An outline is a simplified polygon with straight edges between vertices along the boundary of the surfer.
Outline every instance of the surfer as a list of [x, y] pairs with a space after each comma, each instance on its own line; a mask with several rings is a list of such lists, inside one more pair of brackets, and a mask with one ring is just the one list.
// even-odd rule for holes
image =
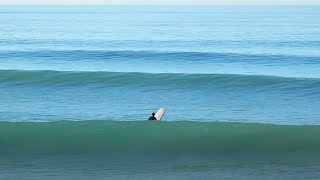
[[155, 116], [155, 113], [152, 113], [152, 114], [149, 118], [148, 120], [157, 120]]

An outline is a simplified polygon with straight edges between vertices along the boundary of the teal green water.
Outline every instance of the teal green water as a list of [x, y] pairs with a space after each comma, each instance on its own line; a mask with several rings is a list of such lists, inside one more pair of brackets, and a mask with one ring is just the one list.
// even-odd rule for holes
[[302, 126], [240, 123], [198, 122], [152, 122], [130, 121], [82, 121], [76, 122], [62, 121], [54, 122], [0, 122], [0, 172], [0, 178], [7, 179], [68, 179], [72, 178], [81, 179], [164, 179], [209, 179], [214, 178], [223, 179], [227, 178], [234, 179], [315, 179], [319, 178], [320, 160], [318, 154], [320, 147], [319, 136], [320, 126]]
[[303, 155], [308, 155], [308, 153], [317, 153], [320, 149], [320, 143], [317, 139], [320, 134], [320, 126], [299, 126], [237, 123], [209, 122], [172, 122], [110, 121], [80, 121], [76, 122], [66, 121], [58, 121], [56, 122], [1, 122], [0, 141], [1, 147], [0, 152], [4, 153], [23, 154], [47, 154], [65, 154], [82, 153], [90, 155], [101, 154], [104, 156], [112, 155], [137, 154], [163, 155], [188, 154], [196, 156], [216, 156], [232, 154], [252, 154], [297, 153]]

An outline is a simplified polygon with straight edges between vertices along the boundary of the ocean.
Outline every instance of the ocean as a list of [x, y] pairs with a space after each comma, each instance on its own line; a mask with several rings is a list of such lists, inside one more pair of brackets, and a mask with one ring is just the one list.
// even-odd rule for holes
[[[236, 179], [320, 179], [320, 6], [0, 6], [0, 179]], [[161, 107], [167, 108], [162, 122], [146, 121], [152, 112], [156, 112]]]

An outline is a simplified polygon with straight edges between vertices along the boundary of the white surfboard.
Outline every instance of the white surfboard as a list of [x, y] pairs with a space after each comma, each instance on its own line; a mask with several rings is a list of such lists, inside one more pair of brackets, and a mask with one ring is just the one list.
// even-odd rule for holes
[[165, 108], [163, 107], [161, 107], [157, 112], [155, 115], [155, 116], [158, 122], [159, 121], [162, 119], [162, 118], [165, 112]]

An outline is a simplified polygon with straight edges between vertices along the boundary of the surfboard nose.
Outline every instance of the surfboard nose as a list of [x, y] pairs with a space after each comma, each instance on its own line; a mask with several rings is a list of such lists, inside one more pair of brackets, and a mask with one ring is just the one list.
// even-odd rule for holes
[[156, 118], [159, 122], [163, 117], [165, 112], [165, 108], [163, 107], [161, 107], [157, 112], [155, 115]]

